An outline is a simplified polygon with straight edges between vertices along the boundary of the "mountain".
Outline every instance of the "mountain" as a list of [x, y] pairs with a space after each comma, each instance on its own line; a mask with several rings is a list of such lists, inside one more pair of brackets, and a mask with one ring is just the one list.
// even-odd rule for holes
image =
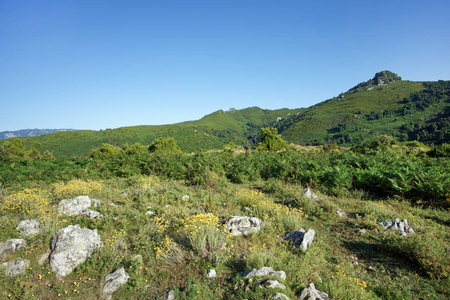
[[96, 131], [85, 130], [81, 131], [62, 131], [39, 136], [25, 138], [30, 146], [39, 141], [42, 150], [50, 150], [56, 155], [72, 156], [88, 154], [91, 150], [107, 143], [117, 146], [138, 143], [149, 146], [158, 137], [173, 137], [182, 150], [188, 152], [197, 152], [210, 149], [219, 149], [230, 142], [240, 145], [252, 147], [258, 142], [260, 129], [264, 127], [276, 127], [283, 138], [290, 142], [300, 144], [320, 144], [333, 143], [349, 146], [358, 143], [378, 134], [386, 134], [394, 136], [402, 141], [417, 140], [422, 142], [439, 144], [450, 141], [450, 81], [416, 82], [404, 80], [396, 74], [389, 71], [383, 71], [375, 74], [373, 78], [358, 84], [346, 92], [307, 108], [269, 110], [253, 107], [237, 110], [233, 108], [227, 111], [220, 110], [205, 116], [199, 120], [167, 125], [146, 125]]
[[23, 130], [11, 131], [6, 131], [0, 132], [0, 139], [5, 139], [17, 137], [25, 137], [38, 136], [46, 134], [48, 134], [61, 131], [74, 131], [77, 129], [21, 129]]
[[449, 128], [450, 124], [450, 81], [422, 82], [402, 81], [401, 77], [389, 71], [384, 71], [376, 74], [374, 78], [357, 85], [346, 92], [308, 108], [304, 110], [299, 114], [289, 117], [274, 125], [286, 140], [290, 142], [304, 144], [316, 144], [335, 143], [345, 145], [350, 145], [357, 143], [377, 134], [387, 134], [397, 137], [400, 141], [417, 140], [427, 143], [441, 144], [450, 140]]

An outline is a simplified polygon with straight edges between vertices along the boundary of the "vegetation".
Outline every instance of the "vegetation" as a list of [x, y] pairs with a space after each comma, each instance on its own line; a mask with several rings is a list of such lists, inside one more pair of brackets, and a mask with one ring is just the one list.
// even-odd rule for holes
[[[385, 71], [339, 96], [309, 109], [268, 111], [257, 108], [216, 112], [200, 120], [176, 125], [146, 126], [100, 131], [61, 132], [34, 138], [5, 140], [0, 147], [0, 242], [21, 236], [15, 228], [21, 220], [34, 218], [41, 222], [42, 233], [26, 237], [28, 247], [2, 258], [1, 263], [20, 257], [32, 261], [25, 275], [10, 278], [0, 271], [0, 297], [7, 299], [99, 299], [105, 276], [120, 267], [125, 268], [131, 279], [113, 295], [113, 299], [162, 299], [169, 290], [174, 290], [177, 299], [269, 299], [278, 290], [293, 299], [311, 282], [334, 299], [448, 299], [450, 295], [450, 175], [450, 164], [447, 125], [449, 82], [417, 83], [403, 81], [393, 73]], [[97, 231], [105, 245], [63, 279], [59, 279], [46, 264], [39, 266], [36, 260], [50, 249], [52, 236], [63, 227], [77, 224]], [[105, 216], [92, 220], [85, 216], [66, 216], [57, 213], [55, 206], [60, 200], [82, 195], [101, 200], [102, 204], [96, 209]], [[240, 277], [239, 272], [265, 266], [286, 272], [286, 290], [257, 289], [254, 281]], [[231, 216], [259, 217], [263, 221], [261, 231], [244, 237], [233, 237], [224, 231], [224, 224]], [[280, 238], [282, 233], [300, 229], [314, 229], [317, 237], [304, 254]], [[385, 232], [376, 222], [395, 218], [405, 219], [416, 233], [405, 237], [397, 232]], [[307, 198], [302, 191], [309, 187], [318, 197], [317, 202]], [[210, 269], [215, 269], [218, 275], [211, 279], [206, 276]], [[285, 140], [321, 145], [307, 146], [289, 143]], [[340, 217], [335, 213], [338, 208], [346, 212], [348, 217]], [[150, 208], [155, 214], [146, 214]]]
[[[448, 170], [450, 166], [448, 157], [429, 156], [420, 142], [401, 143], [387, 136], [380, 137], [347, 150], [337, 147], [291, 147], [283, 151], [249, 151], [230, 144], [224, 151], [213, 151], [193, 154], [151, 151], [148, 146], [136, 144], [122, 148], [106, 144], [92, 151], [90, 158], [59, 158], [48, 160], [24, 158], [15, 162], [3, 161], [0, 175], [3, 179], [0, 215], [3, 225], [0, 241], [19, 237], [15, 227], [23, 218], [36, 218], [41, 222], [43, 230], [39, 235], [27, 237], [28, 247], [3, 259], [7, 261], [20, 257], [32, 260], [27, 274], [9, 278], [0, 271], [1, 297], [15, 299], [29, 298], [52, 299], [60, 297], [75, 299], [99, 298], [104, 277], [115, 269], [124, 266], [131, 279], [112, 296], [116, 299], [162, 298], [170, 290], [174, 290], [178, 299], [267, 299], [275, 292], [269, 288], [255, 288], [254, 283], [240, 276], [239, 272], [267, 266], [287, 273], [285, 294], [293, 299], [311, 282], [334, 299], [446, 299], [450, 296], [449, 211], [450, 206]], [[69, 275], [60, 280], [50, 270], [48, 265], [38, 266], [37, 259], [50, 248], [51, 236], [70, 223], [97, 230], [105, 245]], [[54, 205], [62, 199], [86, 194], [103, 202], [97, 209], [106, 216], [95, 220], [80, 216], [69, 217], [55, 213]], [[248, 215], [263, 219], [263, 230], [246, 237], [233, 237], [224, 232], [224, 221], [235, 215]], [[285, 232], [301, 228], [314, 228], [317, 237], [305, 253], [301, 253], [279, 237]], [[406, 219], [417, 233], [404, 237], [395, 232], [383, 235], [377, 221], [396, 218]], [[305, 187], [310, 187], [320, 198], [314, 202], [302, 195]], [[349, 216], [343, 219], [334, 212], [339, 207]], [[219, 276], [209, 279], [206, 275], [213, 267]], [[149, 206], [157, 215], [146, 215]], [[366, 229], [365, 235], [357, 232], [361, 229]], [[171, 148], [173, 143], [162, 143]]]

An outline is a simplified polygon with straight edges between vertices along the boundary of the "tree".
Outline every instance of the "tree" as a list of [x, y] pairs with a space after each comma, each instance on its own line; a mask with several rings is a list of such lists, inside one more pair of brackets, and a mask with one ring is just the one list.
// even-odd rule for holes
[[261, 139], [256, 148], [258, 150], [278, 151], [281, 150], [288, 148], [288, 143], [284, 140], [282, 139], [281, 135], [278, 134], [278, 132], [277, 128], [269, 127], [267, 128], [262, 128], [261, 131]]
[[152, 142], [153, 143], [149, 146], [148, 150], [153, 153], [180, 153], [182, 152], [180, 148], [177, 144], [173, 137], [169, 137], [165, 138], [161, 137]]

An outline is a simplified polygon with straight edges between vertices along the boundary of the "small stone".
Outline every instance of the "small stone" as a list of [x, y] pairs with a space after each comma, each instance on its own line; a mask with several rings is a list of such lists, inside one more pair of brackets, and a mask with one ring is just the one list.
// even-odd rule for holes
[[101, 200], [96, 199], [92, 199], [92, 201], [94, 204], [94, 206], [95, 208], [101, 205]]
[[336, 214], [341, 217], [348, 217], [348, 215], [343, 211], [339, 208], [337, 209], [336, 210]]
[[310, 283], [301, 293], [299, 297], [300, 300], [329, 300], [328, 294], [325, 293], [316, 289], [314, 285], [314, 283]]
[[311, 200], [316, 201], [318, 200], [318, 196], [312, 193], [310, 189], [308, 188], [304, 190], [303, 194], [308, 198], [313, 199]]
[[313, 229], [309, 229], [306, 231], [302, 228], [301, 228], [297, 231], [287, 232], [282, 236], [284, 240], [289, 241], [293, 241], [293, 246], [304, 252], [307, 250], [307, 246], [308, 248], [312, 243], [315, 235], [315, 231]]
[[36, 220], [25, 219], [25, 220], [20, 221], [20, 222], [16, 228], [16, 230], [22, 230], [19, 232], [21, 236], [26, 236], [39, 234], [40, 232], [40, 223]]
[[234, 216], [228, 220], [225, 224], [226, 230], [232, 234], [232, 236], [247, 235], [253, 233], [255, 233], [261, 230], [261, 226], [262, 220], [258, 218], [252, 217], [236, 216]]
[[171, 291], [167, 292], [164, 298], [166, 300], [174, 300], [175, 298], [175, 291], [173, 290], [169, 290]]
[[366, 229], [361, 229], [356, 232], [360, 234], [365, 234], [366, 233]]
[[268, 288], [277, 289], [277, 288], [285, 290], [286, 288], [286, 286], [285, 285], [278, 282], [277, 280], [273, 279], [265, 279], [261, 281], [256, 284], [261, 287], [263, 286]]
[[38, 264], [41, 266], [42, 265], [47, 261], [48, 261], [50, 253], [51, 252], [47, 252], [43, 254], [43, 256], [42, 254], [38, 260]]
[[279, 299], [288, 300], [291, 298], [288, 298], [285, 294], [281, 293], [276, 293], [272, 295], [271, 299]]
[[153, 216], [151, 215], [156, 215], [156, 212], [153, 210], [149, 210], [151, 211], [147, 211], [146, 214], [147, 215]]
[[216, 271], [214, 269], [210, 269], [208, 272], [207, 277], [209, 278], [213, 278], [217, 276]]
[[0, 243], [0, 259], [20, 249], [26, 248], [27, 243], [26, 240], [22, 239], [9, 239], [4, 242]]
[[189, 200], [190, 199], [189, 195], [183, 195], [181, 199], [184, 201]]
[[130, 277], [129, 276], [125, 271], [124, 267], [120, 267], [120, 268], [106, 276], [105, 278], [105, 282], [103, 286], [102, 293], [104, 296], [111, 295], [118, 290], [121, 286], [127, 282]]
[[3, 265], [1, 266], [5, 268], [5, 273], [6, 275], [11, 277], [19, 275], [24, 274], [29, 267], [30, 265], [30, 261], [25, 259], [25, 260], [21, 258], [17, 258], [16, 260], [5, 263], [1, 264]]

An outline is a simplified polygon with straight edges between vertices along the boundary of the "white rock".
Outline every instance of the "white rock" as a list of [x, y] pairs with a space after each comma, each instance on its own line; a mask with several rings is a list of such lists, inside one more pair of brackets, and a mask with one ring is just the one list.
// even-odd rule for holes
[[25, 219], [25, 220], [20, 221], [20, 222], [16, 228], [16, 230], [20, 230], [20, 235], [22, 236], [26, 236], [38, 234], [40, 233], [40, 223], [36, 220]]
[[72, 216], [82, 214], [82, 211], [89, 208], [91, 205], [91, 201], [89, 197], [87, 196], [79, 196], [74, 198], [61, 200], [58, 204], [58, 212], [65, 215]]
[[210, 269], [208, 272], [207, 276], [208, 278], [212, 278], [216, 277], [217, 274], [216, 273], [215, 269]]
[[181, 199], [185, 201], [190, 199], [189, 195], [183, 195]]
[[311, 199], [317, 201], [318, 199], [317, 195], [313, 194], [309, 188], [308, 188], [304, 190], [304, 194], [306, 197]]
[[328, 300], [329, 298], [327, 294], [316, 289], [313, 283], [310, 283], [301, 293], [299, 297], [300, 300]]
[[300, 227], [299, 231], [288, 232], [283, 235], [283, 239], [287, 241], [293, 241], [293, 245], [297, 248], [304, 252], [306, 251], [308, 247], [312, 244], [315, 235], [315, 231], [312, 229], [308, 229], [305, 233], [305, 230], [301, 228]]
[[81, 228], [78, 224], [74, 226], [72, 225], [62, 229], [52, 238], [51, 247], [51, 252], [49, 261], [51, 270], [59, 276], [65, 276], [71, 273], [75, 267], [81, 264], [91, 255], [94, 250], [103, 246], [96, 229], [94, 231], [87, 228]]
[[2, 265], [5, 269], [5, 273], [6, 275], [11, 277], [23, 274], [25, 273], [27, 268], [29, 268], [30, 264], [30, 261], [25, 259], [25, 260], [21, 258], [17, 258], [16, 260], [4, 263]]
[[147, 211], [146, 214], [147, 215], [156, 215], [156, 212], [153, 210], [149, 210], [151, 211]]
[[43, 265], [47, 260], [48, 262], [48, 260], [50, 253], [51, 252], [47, 252], [43, 254], [43, 256], [42, 254], [38, 260], [38, 264], [41, 265]]
[[271, 299], [279, 299], [288, 300], [291, 298], [288, 298], [285, 294], [281, 293], [276, 293], [272, 295]]
[[22, 239], [9, 239], [4, 242], [0, 243], [0, 259], [20, 249], [26, 248], [27, 243], [26, 240]]
[[228, 220], [225, 224], [226, 230], [232, 234], [232, 236], [246, 235], [257, 232], [261, 230], [261, 226], [262, 220], [258, 218], [254, 217], [236, 216], [234, 216]]
[[120, 268], [106, 276], [102, 291], [103, 296], [111, 295], [118, 290], [121, 286], [127, 282], [130, 277], [129, 276], [125, 271], [124, 267], [120, 267]]

